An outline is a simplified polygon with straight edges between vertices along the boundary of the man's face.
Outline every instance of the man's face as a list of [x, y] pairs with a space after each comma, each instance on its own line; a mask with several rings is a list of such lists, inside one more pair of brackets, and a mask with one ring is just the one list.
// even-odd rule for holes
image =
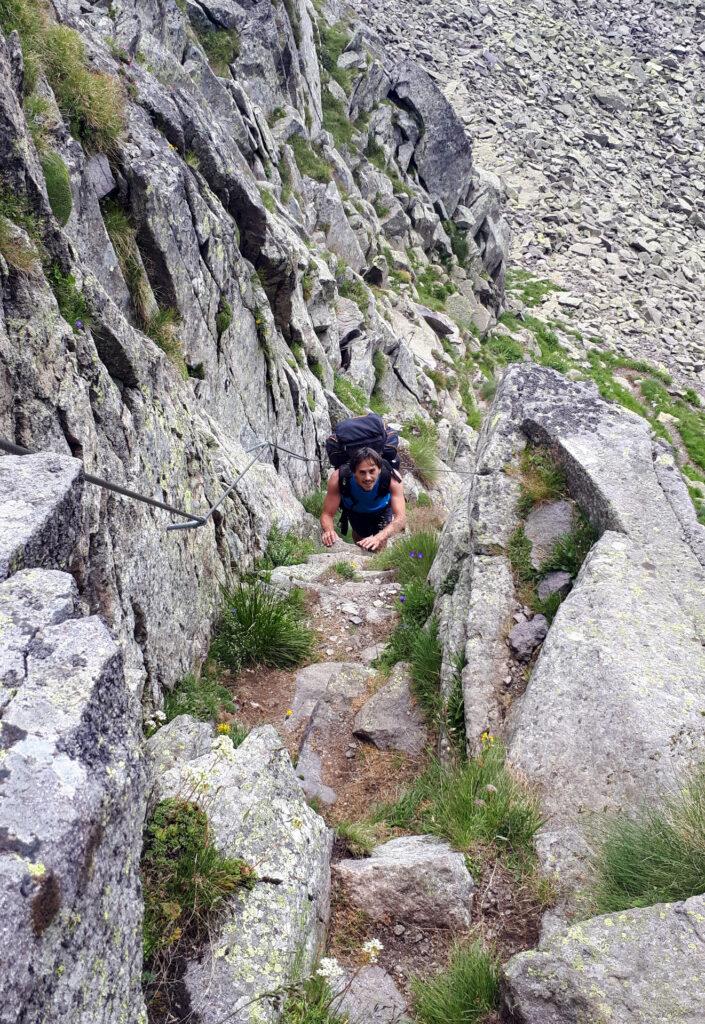
[[380, 468], [376, 465], [372, 459], [364, 459], [358, 466], [354, 472], [354, 476], [357, 483], [365, 490], [371, 490], [374, 486], [380, 474]]

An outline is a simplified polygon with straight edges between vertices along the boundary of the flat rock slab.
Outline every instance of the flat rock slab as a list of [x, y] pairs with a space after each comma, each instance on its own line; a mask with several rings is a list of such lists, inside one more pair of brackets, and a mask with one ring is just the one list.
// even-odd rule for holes
[[539, 570], [551, 553], [556, 542], [571, 531], [575, 510], [574, 504], [566, 500], [544, 503], [534, 507], [527, 517], [524, 529], [527, 537], [531, 544], [531, 563], [535, 569]]
[[350, 741], [354, 716], [352, 702], [366, 694], [369, 681], [374, 675], [373, 671], [356, 663], [327, 662], [308, 666], [296, 674], [296, 686], [291, 715], [285, 725], [286, 732], [305, 726], [296, 767], [296, 775], [307, 797], [318, 799], [329, 806], [337, 799], [329, 769], [337, 747]]
[[334, 993], [344, 993], [335, 998], [332, 1007], [333, 1013], [348, 1018], [349, 1024], [410, 1024], [406, 1003], [390, 974], [378, 965], [369, 965], [353, 973], [348, 971], [345, 975], [334, 987]]
[[[202, 957], [188, 962], [184, 979], [194, 1012], [206, 1024], [228, 1019], [233, 1024], [266, 1024], [279, 1019], [278, 1011], [269, 999], [252, 1000], [292, 981], [297, 971], [308, 972], [321, 950], [329, 913], [331, 834], [320, 817], [307, 805], [282, 741], [271, 725], [254, 729], [237, 749], [226, 735], [212, 739], [208, 753], [176, 764], [155, 778], [158, 798], [188, 794], [206, 810], [218, 850], [227, 855], [244, 859], [255, 868], [259, 879], [253, 890], [236, 892]], [[162, 730], [183, 734], [183, 723], [176, 719]], [[174, 749], [168, 738], [161, 745]]]
[[537, 593], [540, 600], [543, 601], [555, 594], [559, 594], [563, 598], [569, 591], [572, 584], [572, 576], [567, 572], [561, 570], [548, 573], [539, 583], [537, 589]]
[[375, 921], [463, 930], [470, 926], [473, 894], [475, 886], [462, 855], [452, 850], [448, 843], [431, 836], [411, 836], [392, 840], [374, 849], [369, 858], [343, 860], [333, 865], [333, 872], [350, 904], [364, 911]]
[[672, 1024], [701, 1024], [705, 1017], [705, 897], [698, 896], [685, 901], [601, 916], [553, 934], [535, 950], [515, 955], [504, 968], [503, 1003], [522, 1024]]
[[356, 737], [372, 742], [379, 750], [398, 750], [413, 756], [421, 755], [428, 741], [428, 734], [423, 714], [412, 698], [409, 665], [400, 662], [393, 669], [388, 680], [363, 706], [354, 719], [353, 732]]
[[23, 568], [42, 567], [62, 570], [67, 567], [80, 530], [81, 518], [82, 464], [76, 459], [51, 452], [30, 456], [3, 456], [0, 460], [0, 580]]

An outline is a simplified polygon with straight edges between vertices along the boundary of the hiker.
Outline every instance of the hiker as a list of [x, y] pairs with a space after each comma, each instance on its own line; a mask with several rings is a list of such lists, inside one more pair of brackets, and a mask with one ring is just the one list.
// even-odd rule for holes
[[373, 552], [382, 550], [391, 536], [405, 530], [406, 516], [403, 486], [377, 451], [369, 446], [364, 446], [354, 453], [347, 464], [334, 471], [329, 480], [321, 518], [323, 545], [332, 546], [337, 538], [334, 525], [334, 517], [338, 509], [342, 509], [341, 532], [346, 533], [348, 522], [351, 527], [354, 542], [364, 549]]

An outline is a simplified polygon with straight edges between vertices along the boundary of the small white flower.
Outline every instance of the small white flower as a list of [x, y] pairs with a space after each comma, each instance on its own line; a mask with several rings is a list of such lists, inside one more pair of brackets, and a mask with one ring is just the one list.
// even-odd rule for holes
[[376, 963], [380, 953], [384, 948], [384, 947], [380, 940], [375, 938], [367, 941], [363, 944], [362, 949], [369, 963]]
[[158, 710], [154, 712], [154, 717], [160, 721], [165, 721], [166, 719], [166, 713], [162, 710]]
[[316, 974], [325, 979], [330, 981], [343, 976], [344, 970], [335, 958], [323, 957], [320, 961]]

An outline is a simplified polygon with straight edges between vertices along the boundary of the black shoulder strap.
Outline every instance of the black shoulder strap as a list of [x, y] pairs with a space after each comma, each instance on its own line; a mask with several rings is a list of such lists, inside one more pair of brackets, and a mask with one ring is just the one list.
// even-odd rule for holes
[[388, 463], [384, 459], [379, 479], [378, 497], [384, 497], [389, 493], [392, 477], [392, 470]]
[[348, 497], [350, 494], [350, 479], [352, 474], [349, 463], [344, 463], [339, 469], [339, 487], [341, 495]]

